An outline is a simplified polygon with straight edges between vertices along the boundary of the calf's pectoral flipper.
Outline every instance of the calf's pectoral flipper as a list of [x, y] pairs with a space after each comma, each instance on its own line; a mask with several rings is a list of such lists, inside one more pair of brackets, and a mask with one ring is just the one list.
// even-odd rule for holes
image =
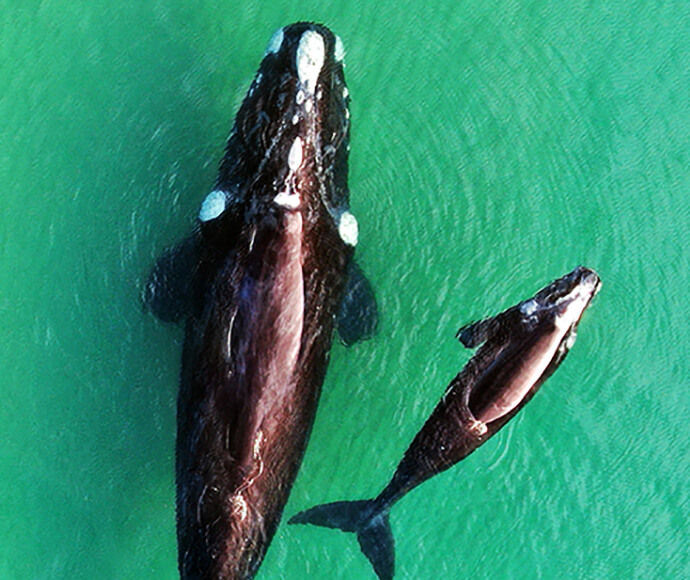
[[456, 334], [456, 337], [466, 348], [473, 349], [485, 342], [498, 331], [500, 324], [497, 320], [497, 316], [467, 324], [460, 328]]
[[338, 332], [341, 340], [347, 347], [356, 342], [371, 338], [376, 333], [378, 326], [378, 310], [375, 295], [371, 284], [364, 274], [361, 268], [354, 259], [349, 262], [344, 292], [336, 320]]
[[496, 336], [514, 313], [515, 306], [495, 316], [466, 324], [459, 329], [456, 334], [456, 338], [467, 348], [473, 349]]

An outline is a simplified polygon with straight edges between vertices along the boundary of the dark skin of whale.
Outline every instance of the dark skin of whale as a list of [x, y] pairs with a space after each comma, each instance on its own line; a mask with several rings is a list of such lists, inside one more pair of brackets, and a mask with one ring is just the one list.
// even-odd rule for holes
[[448, 469], [472, 453], [511, 420], [529, 401], [563, 361], [573, 343], [580, 317], [600, 287], [599, 277], [591, 270], [579, 266], [572, 272], [548, 285], [532, 298], [512, 307], [496, 316], [461, 328], [457, 336], [467, 348], [480, 347], [462, 370], [451, 382], [442, 398], [408, 448], [389, 483], [376, 498], [369, 500], [324, 504], [299, 513], [291, 518], [289, 523], [307, 523], [356, 533], [360, 546], [380, 579], [388, 580], [394, 577], [394, 542], [388, 518], [391, 507], [407, 493], [428, 479]]
[[325, 27], [305, 22], [282, 28], [272, 40], [250, 90], [237, 115], [214, 189], [202, 206], [198, 229], [175, 249], [166, 253], [155, 267], [145, 291], [145, 302], [162, 320], [186, 320], [178, 401], [176, 461], [178, 561], [182, 580], [243, 579], [254, 577], [276, 530], [305, 451], [327, 367], [336, 319], [346, 344], [371, 336], [376, 327], [377, 313], [370, 286], [353, 260], [354, 246], [347, 180], [349, 129], [348, 99], [336, 37]]

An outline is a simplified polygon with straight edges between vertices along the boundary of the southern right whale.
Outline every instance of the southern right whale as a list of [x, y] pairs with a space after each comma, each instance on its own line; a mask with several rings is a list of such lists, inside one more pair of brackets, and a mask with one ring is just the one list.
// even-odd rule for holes
[[288, 521], [292, 524], [312, 524], [356, 533], [361, 549], [370, 561], [379, 578], [389, 580], [394, 576], [394, 543], [388, 515], [391, 507], [408, 492], [433, 476], [449, 468], [469, 455], [505, 425], [532, 397], [543, 383], [562, 362], [574, 342], [579, 319], [600, 287], [600, 278], [594, 271], [584, 267], [579, 268], [548, 285], [531, 298], [522, 302], [493, 317], [464, 326], [458, 332], [458, 339], [468, 348], [481, 347], [449, 385], [440, 401], [405, 453], [390, 482], [376, 498], [370, 500], [344, 501], [320, 505], [299, 513]]
[[341, 40], [323, 25], [303, 22], [280, 28], [269, 43], [253, 82], [236, 116], [215, 185], [202, 204], [195, 233], [157, 262], [145, 291], [145, 304], [162, 319], [186, 321], [177, 412], [176, 470], [178, 561], [182, 580], [240, 580], [254, 577], [277, 529], [309, 437], [328, 364], [334, 326], [345, 344], [368, 337], [376, 330], [377, 311], [372, 289], [353, 259], [358, 237], [357, 223], [349, 207], [348, 168], [350, 122], [349, 97], [343, 70], [344, 49]]

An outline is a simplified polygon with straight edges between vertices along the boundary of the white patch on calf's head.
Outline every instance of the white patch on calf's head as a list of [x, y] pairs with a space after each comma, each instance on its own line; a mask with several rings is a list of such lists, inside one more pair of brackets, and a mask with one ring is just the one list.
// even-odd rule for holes
[[532, 316], [536, 311], [538, 306], [536, 300], [532, 299], [523, 302], [520, 306], [520, 312], [526, 316]]
[[558, 302], [565, 302], [566, 303], [556, 318], [556, 323], [557, 327], [564, 329], [570, 328], [578, 322], [581, 317], [591, 298], [592, 294], [591, 290], [580, 285], [565, 298]]

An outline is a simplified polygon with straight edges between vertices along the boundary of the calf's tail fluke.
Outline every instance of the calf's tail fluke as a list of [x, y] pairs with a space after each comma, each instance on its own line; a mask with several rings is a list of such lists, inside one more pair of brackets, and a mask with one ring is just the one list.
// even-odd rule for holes
[[311, 524], [356, 533], [359, 544], [364, 554], [368, 558], [380, 580], [392, 580], [394, 573], [394, 542], [391, 528], [389, 522], [388, 509], [378, 509], [375, 500], [350, 501], [344, 501], [320, 505], [298, 513], [289, 520], [288, 524]]

